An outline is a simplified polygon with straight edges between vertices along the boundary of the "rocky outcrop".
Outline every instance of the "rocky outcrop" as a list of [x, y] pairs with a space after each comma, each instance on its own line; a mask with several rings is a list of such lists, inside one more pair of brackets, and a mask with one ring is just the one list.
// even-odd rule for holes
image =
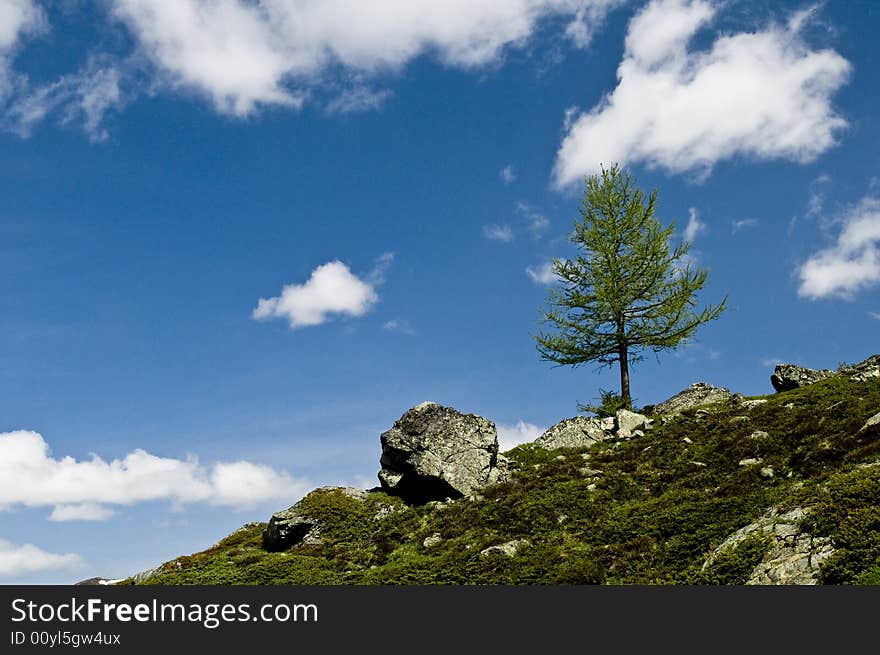
[[614, 417], [599, 418], [580, 416], [563, 420], [547, 430], [533, 442], [537, 445], [548, 450], [562, 448], [586, 448], [598, 442], [610, 439], [627, 439], [644, 435], [644, 430], [650, 429], [653, 420], [641, 414], [628, 410], [622, 409], [617, 411]]
[[868, 419], [864, 425], [860, 428], [859, 433], [860, 433], [880, 424], [880, 413], [878, 413]]
[[677, 414], [701, 405], [724, 402], [729, 402], [733, 396], [727, 388], [713, 386], [705, 382], [697, 382], [692, 384], [687, 388], [667, 400], [652, 406], [646, 406], [643, 411], [648, 414], [658, 415], [663, 414]]
[[714, 550], [703, 564], [703, 570], [709, 567], [720, 554], [734, 548], [747, 538], [753, 536], [762, 536], [770, 540], [770, 546], [762, 560], [751, 573], [745, 585], [818, 585], [819, 567], [834, 551], [829, 539], [824, 537], [815, 537], [801, 530], [799, 524], [807, 511], [799, 506], [783, 513], [778, 507], [773, 507], [757, 520], [732, 534]]
[[387, 431], [381, 435], [381, 470], [378, 475], [382, 488], [387, 492], [415, 504], [473, 494], [480, 487], [507, 479], [507, 460], [498, 454], [497, 432], [494, 423], [480, 416], [463, 413], [430, 401], [411, 408]]
[[551, 427], [535, 440], [535, 444], [543, 448], [550, 450], [561, 448], [583, 448], [608, 438], [613, 434], [614, 424], [614, 419], [601, 419], [583, 416], [578, 416], [561, 421]]
[[271, 517], [263, 533], [263, 547], [269, 551], [276, 551], [285, 550], [291, 547], [301, 545], [317, 545], [321, 543], [321, 536], [322, 526], [320, 520], [310, 515], [307, 508], [309, 495], [319, 493], [338, 492], [356, 500], [363, 501], [367, 495], [365, 491], [349, 487], [322, 487], [311, 492], [304, 498], [289, 508], [275, 513]]
[[480, 551], [480, 556], [487, 556], [496, 554], [508, 557], [513, 557], [522, 548], [530, 545], [529, 540], [520, 539], [516, 539], [501, 544], [490, 546]]
[[864, 382], [870, 379], [880, 378], [880, 355], [874, 355], [861, 362], [853, 365], [839, 367], [836, 371], [825, 369], [815, 370], [791, 364], [783, 364], [776, 366], [770, 380], [776, 392], [783, 392], [812, 384], [831, 377], [842, 376], [858, 382]]

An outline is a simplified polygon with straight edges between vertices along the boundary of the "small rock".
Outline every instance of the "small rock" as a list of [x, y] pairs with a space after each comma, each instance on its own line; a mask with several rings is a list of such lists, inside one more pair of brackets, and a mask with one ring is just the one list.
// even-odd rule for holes
[[692, 444], [694, 442], [688, 437], [684, 437], [682, 440], [683, 442], [688, 444]]
[[595, 483], [591, 483], [586, 487], [588, 491], [594, 491], [597, 489], [597, 485]]
[[502, 544], [494, 545], [486, 548], [479, 552], [481, 556], [486, 556], [496, 554], [512, 557], [522, 548], [530, 545], [529, 541], [521, 539], [517, 539], [506, 542]]
[[593, 477], [601, 475], [603, 471], [596, 469], [588, 468], [579, 468], [578, 470], [580, 474], [586, 477]]
[[422, 544], [424, 548], [429, 549], [434, 547], [442, 543], [443, 539], [439, 532], [435, 532], [424, 539]]
[[880, 425], [880, 413], [878, 413], [868, 419], [866, 423], [860, 428], [859, 433], [860, 433], [876, 425]]
[[568, 521], [569, 517], [564, 514], [562, 514], [557, 517], [557, 524], [562, 524]]
[[768, 438], [769, 434], [765, 431], [761, 430], [757, 430], [748, 435], [748, 439], [753, 439], [755, 440]]
[[701, 468], [707, 466], [707, 464], [703, 462], [695, 460], [694, 460], [690, 462], [693, 465]]
[[750, 421], [750, 417], [742, 415], [738, 415], [730, 418], [729, 421], [730, 424], [735, 424], [748, 422]]
[[760, 398], [762, 399], [756, 399], [746, 400], [742, 401], [741, 406], [746, 409], [751, 409], [758, 406], [766, 403], [767, 399]]
[[566, 459], [567, 458], [563, 455], [560, 455], [555, 458], [558, 461], [565, 461]]
[[760, 473], [761, 477], [768, 478], [774, 478], [774, 469], [768, 466], [760, 468]]
[[747, 466], [752, 466], [758, 464], [762, 462], [762, 460], [758, 458], [745, 458], [738, 461], [738, 465], [742, 467]]

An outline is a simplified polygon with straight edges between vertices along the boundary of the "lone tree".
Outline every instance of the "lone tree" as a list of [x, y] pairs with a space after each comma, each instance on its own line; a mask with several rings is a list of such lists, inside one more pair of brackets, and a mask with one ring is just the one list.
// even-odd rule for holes
[[695, 268], [686, 257], [691, 244], [684, 241], [671, 250], [669, 241], [675, 229], [674, 223], [664, 228], [654, 216], [657, 196], [656, 190], [646, 195], [634, 185], [631, 175], [616, 165], [585, 179], [585, 189], [571, 241], [582, 251], [574, 260], [553, 259], [553, 271], [560, 281], [559, 287], [550, 289], [549, 307], [543, 311], [543, 322], [556, 328], [550, 333], [540, 332], [534, 337], [543, 360], [576, 367], [587, 362], [596, 362], [601, 366], [620, 365], [620, 405], [631, 409], [629, 364], [642, 359], [645, 350], [656, 352], [675, 348], [685, 342], [700, 325], [718, 317], [726, 309], [726, 296], [720, 304], [696, 311], [696, 294], [706, 283], [708, 270]]

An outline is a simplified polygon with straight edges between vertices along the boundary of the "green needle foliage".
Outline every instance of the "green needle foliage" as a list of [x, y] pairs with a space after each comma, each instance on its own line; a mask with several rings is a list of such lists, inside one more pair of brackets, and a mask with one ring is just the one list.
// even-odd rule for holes
[[631, 175], [616, 165], [585, 179], [585, 190], [571, 240], [582, 252], [573, 260], [554, 259], [554, 272], [562, 282], [558, 289], [550, 289], [549, 307], [543, 312], [543, 322], [555, 329], [550, 332], [541, 332], [534, 337], [543, 360], [574, 367], [592, 361], [602, 366], [620, 365], [621, 405], [631, 407], [629, 364], [643, 359], [642, 352], [674, 349], [691, 337], [699, 326], [718, 317], [726, 309], [726, 296], [720, 304], [696, 311], [696, 295], [706, 283], [708, 271], [694, 267], [686, 257], [690, 244], [684, 241], [671, 250], [669, 241], [674, 231], [674, 223], [664, 228], [654, 215], [657, 197], [656, 190], [647, 195], [634, 185]]

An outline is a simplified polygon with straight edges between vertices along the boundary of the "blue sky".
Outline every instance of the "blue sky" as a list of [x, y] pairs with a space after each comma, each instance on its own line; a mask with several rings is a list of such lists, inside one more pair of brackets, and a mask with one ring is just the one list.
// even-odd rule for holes
[[637, 404], [657, 403], [698, 379], [750, 394], [770, 393], [769, 375], [780, 360], [830, 368], [874, 354], [880, 322], [880, 128], [873, 114], [880, 98], [875, 42], [880, 6], [873, 2], [544, 0], [419, 2], [135, 0], [0, 0], [0, 555], [0, 582], [68, 582], [95, 575], [120, 577], [207, 546], [245, 522], [263, 520], [314, 486], [343, 483], [372, 487], [378, 467], [379, 434], [413, 404], [430, 399], [493, 419], [507, 446], [537, 434], [618, 383], [616, 370], [554, 368], [539, 359], [532, 340], [548, 290], [547, 262], [575, 253], [566, 239], [576, 215], [581, 180], [604, 163], [623, 162], [643, 187], [659, 189], [658, 217], [693, 239], [693, 257], [711, 271], [703, 302], [729, 295], [729, 311], [686, 347], [635, 366], [632, 391]]

